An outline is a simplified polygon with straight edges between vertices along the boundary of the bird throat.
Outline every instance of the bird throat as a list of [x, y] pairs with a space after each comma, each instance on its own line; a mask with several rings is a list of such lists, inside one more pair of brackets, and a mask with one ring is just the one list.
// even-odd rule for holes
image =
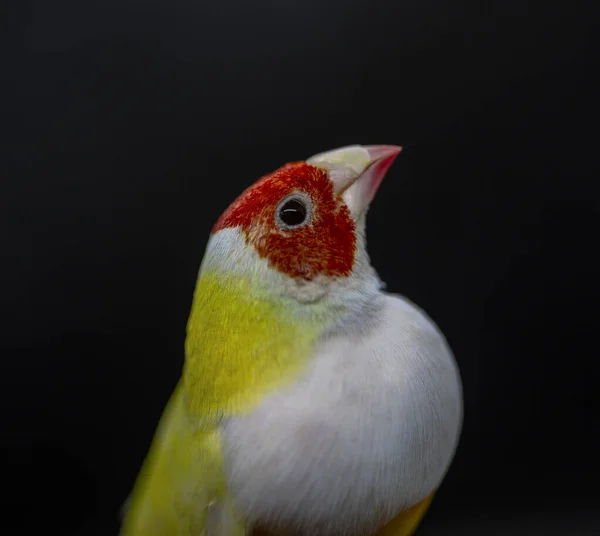
[[265, 395], [293, 381], [309, 362], [313, 346], [323, 329], [323, 325], [309, 317], [298, 318], [284, 301], [280, 301], [263, 293], [247, 280], [231, 274], [209, 271], [201, 274], [197, 282], [191, 313], [188, 321], [185, 348], [186, 354], [183, 377], [184, 397], [190, 414], [204, 419], [215, 420], [228, 415], [238, 415], [250, 411], [259, 404]]

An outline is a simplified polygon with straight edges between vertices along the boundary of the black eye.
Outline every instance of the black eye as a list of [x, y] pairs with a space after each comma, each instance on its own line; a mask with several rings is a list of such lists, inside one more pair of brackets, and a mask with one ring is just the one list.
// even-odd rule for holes
[[292, 198], [283, 203], [278, 210], [278, 219], [287, 227], [296, 227], [306, 222], [308, 210], [304, 200], [297, 198]]

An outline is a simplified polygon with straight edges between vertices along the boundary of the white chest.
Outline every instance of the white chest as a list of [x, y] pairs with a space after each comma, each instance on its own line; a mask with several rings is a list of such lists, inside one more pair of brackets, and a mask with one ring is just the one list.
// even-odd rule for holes
[[368, 325], [357, 325], [348, 332], [323, 341], [307, 371], [292, 386], [271, 395], [251, 414], [224, 422], [223, 429], [226, 476], [231, 494], [238, 507], [252, 520], [296, 526], [316, 536], [334, 531], [344, 534], [367, 533], [394, 516], [403, 508], [419, 502], [439, 486], [454, 454], [462, 422], [462, 394], [458, 370], [446, 342], [433, 323], [409, 302], [397, 297], [386, 296], [381, 298], [381, 309]]

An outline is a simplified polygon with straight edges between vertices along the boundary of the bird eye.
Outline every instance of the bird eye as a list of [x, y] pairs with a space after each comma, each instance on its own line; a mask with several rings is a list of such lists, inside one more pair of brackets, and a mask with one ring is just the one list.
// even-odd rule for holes
[[286, 228], [294, 228], [303, 225], [308, 219], [309, 215], [308, 200], [303, 198], [303, 196], [295, 195], [283, 200], [280, 204], [277, 210], [277, 220], [281, 227]]

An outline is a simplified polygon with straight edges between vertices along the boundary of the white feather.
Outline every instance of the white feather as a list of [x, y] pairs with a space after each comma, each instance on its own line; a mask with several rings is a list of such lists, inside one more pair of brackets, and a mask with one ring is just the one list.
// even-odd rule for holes
[[439, 486], [453, 457], [462, 424], [462, 394], [459, 374], [451, 351], [437, 327], [424, 313], [406, 299], [381, 292], [381, 283], [371, 265], [366, 249], [364, 214], [357, 223], [358, 245], [352, 276], [345, 278], [320, 277], [310, 282], [297, 281], [275, 270], [248, 245], [239, 229], [224, 229], [211, 238], [201, 270], [216, 269], [250, 279], [259, 294], [287, 301], [291, 315], [307, 315], [323, 326], [323, 334], [303, 375], [287, 388], [267, 395], [255, 410], [241, 417], [227, 417], [221, 422], [227, 483], [235, 507], [250, 521], [295, 528], [310, 536], [368, 534], [403, 510], [425, 498]]
[[252, 520], [295, 527], [315, 536], [333, 533], [345, 535], [366, 534], [392, 518], [403, 508], [419, 502], [439, 486], [454, 454], [462, 422], [462, 398], [460, 378], [453, 356], [443, 336], [427, 316], [404, 298], [380, 294], [367, 308], [324, 336], [306, 373], [292, 386], [269, 396], [249, 415], [223, 421], [223, 431], [226, 475], [234, 503]]

